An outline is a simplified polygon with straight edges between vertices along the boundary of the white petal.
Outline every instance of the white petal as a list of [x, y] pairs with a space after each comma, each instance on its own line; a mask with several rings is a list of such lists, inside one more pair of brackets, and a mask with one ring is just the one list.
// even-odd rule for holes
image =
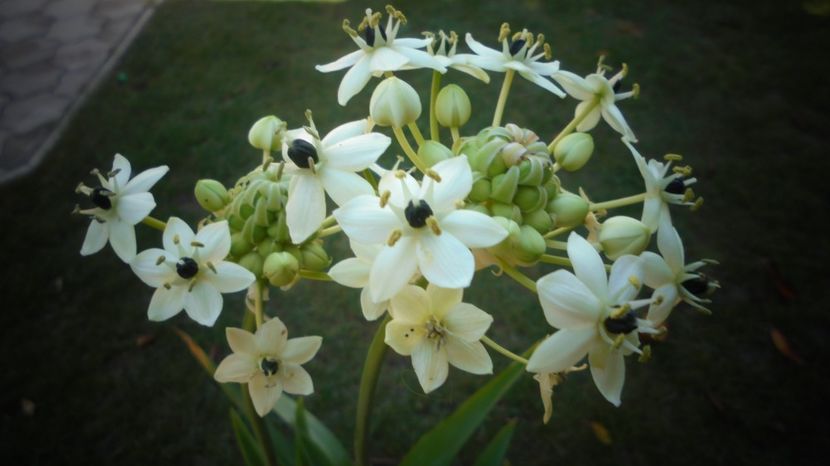
[[325, 146], [325, 158], [329, 165], [338, 169], [352, 172], [364, 170], [377, 161], [377, 160], [391, 144], [391, 140], [388, 136], [378, 133], [370, 133], [356, 136], [343, 140], [330, 146]]
[[135, 225], [145, 218], [155, 208], [156, 204], [152, 194], [145, 192], [140, 192], [133, 194], [120, 196], [117, 201], [116, 208], [118, 216], [124, 221], [131, 225]]
[[524, 78], [530, 81], [548, 91], [560, 97], [565, 97], [565, 92], [560, 89], [552, 82], [546, 78], [534, 72], [520, 72], [519, 74]]
[[247, 289], [256, 279], [253, 273], [238, 264], [225, 261], [214, 263], [215, 272], [209, 269], [203, 272], [205, 280], [209, 281], [220, 293], [233, 293]]
[[500, 55], [499, 57], [480, 56], [476, 56], [469, 59], [470, 63], [486, 70], [497, 72], [505, 72], [507, 68], [505, 67], [506, 61], [504, 57]]
[[601, 300], [606, 299], [608, 294], [607, 287], [607, 277], [604, 264], [599, 254], [593, 246], [586, 240], [573, 231], [569, 236], [568, 240], [567, 249], [568, 255], [572, 263], [575, 275]]
[[623, 115], [617, 106], [613, 104], [602, 107], [602, 115], [606, 122], [616, 131], [632, 142], [637, 142], [637, 139], [633, 132], [627, 123]]
[[371, 295], [371, 286], [367, 286], [361, 290], [360, 300], [362, 313], [368, 321], [373, 321], [379, 318], [387, 309], [388, 305], [388, 301], [384, 301], [377, 303], [372, 300]]
[[407, 356], [411, 355], [415, 347], [419, 346], [426, 335], [426, 328], [422, 325], [414, 324], [397, 320], [392, 320], [386, 325], [384, 342], [400, 355]]
[[486, 83], [490, 83], [490, 78], [488, 74], [482, 69], [478, 67], [471, 64], [457, 64], [459, 63], [450, 65], [450, 67], [454, 69], [465, 73]]
[[311, 360], [316, 354], [321, 347], [322, 337], [318, 336], [308, 336], [304, 337], [300, 337], [287, 340], [281, 351], [280, 359], [294, 364], [303, 364]]
[[643, 260], [643, 270], [644, 274], [643, 279], [644, 283], [651, 288], [655, 289], [667, 283], [673, 283], [675, 279], [675, 275], [662, 257], [650, 251], [644, 251], [640, 256]]
[[248, 356], [240, 354], [230, 354], [221, 361], [214, 374], [214, 379], [221, 383], [233, 382], [240, 383], [247, 383], [257, 371], [256, 361]]
[[375, 72], [396, 71], [400, 69], [408, 63], [409, 59], [405, 56], [392, 49], [391, 47], [378, 47], [371, 54], [370, 70], [374, 73]]
[[286, 207], [287, 223], [293, 244], [300, 244], [317, 231], [325, 218], [326, 212], [324, 189], [320, 181], [316, 176], [309, 174], [297, 174], [291, 178], [289, 186], [289, 195]]
[[162, 249], [154, 248], [143, 251], [136, 256], [130, 263], [131, 268], [136, 275], [147, 285], [155, 288], [160, 287], [165, 283], [171, 282], [177, 278], [177, 274], [171, 266], [165, 263], [158, 264], [158, 259], [163, 256], [166, 261], [175, 262], [178, 258], [172, 256]]
[[193, 239], [194, 241], [195, 235], [188, 225], [182, 220], [176, 217], [170, 217], [167, 222], [163, 235], [163, 245], [165, 250], [179, 257], [179, 248], [174, 242], [174, 238], [178, 237], [179, 244], [187, 245], [188, 250]]
[[[428, 68], [433, 69], [442, 73], [446, 73], [447, 69], [437, 60], [426, 52], [405, 47], [397, 47], [393, 46], [392, 48], [401, 55], [407, 58], [407, 69]], [[396, 39], [395, 44], [399, 43]]]
[[418, 266], [422, 274], [426, 277], [428, 281], [442, 287], [449, 288], [465, 288], [470, 285], [474, 272], [474, 257], [468, 248], [448, 231], [436, 236], [429, 231], [421, 236], [416, 249]]
[[427, 201], [434, 212], [445, 212], [455, 210], [456, 203], [465, 199], [472, 188], [472, 171], [465, 155], [455, 156], [435, 164], [432, 168], [440, 177], [441, 181], [439, 182], [430, 177], [425, 177], [421, 189], [422, 197]]
[[572, 367], [584, 357], [597, 338], [595, 327], [584, 327], [576, 329], [562, 329], [546, 339], [539, 345], [530, 358], [527, 367], [527, 371], [536, 373], [561, 372]]
[[211, 284], [203, 280], [199, 280], [190, 291], [186, 293], [184, 305], [186, 312], [190, 318], [199, 323], [206, 326], [212, 326], [218, 317], [222, 309], [223, 301], [222, 297], [218, 290]]
[[256, 343], [261, 353], [273, 356], [280, 355], [287, 341], [287, 329], [283, 323], [279, 318], [275, 317], [266, 322], [255, 334]]
[[592, 376], [597, 387], [603, 396], [610, 402], [616, 406], [621, 405], [621, 392], [624, 384], [625, 376], [625, 365], [622, 351], [618, 350], [612, 350], [606, 345], [597, 345], [597, 347], [591, 350], [589, 357], [590, 367]]
[[272, 409], [282, 394], [282, 381], [277, 377], [266, 378], [263, 373], [259, 372], [248, 383], [249, 393], [257, 414], [262, 417], [266, 416]]
[[667, 319], [673, 309], [678, 303], [680, 299], [679, 297], [678, 286], [673, 283], [668, 283], [656, 289], [652, 295], [652, 300], [656, 300], [651, 305], [648, 311], [646, 318], [655, 325], [660, 325]]
[[[550, 62], [532, 61], [527, 62], [527, 66], [534, 72], [538, 75], [545, 77], [550, 77], [559, 71], [559, 67], [560, 65], [559, 61], [554, 60]], [[565, 97], [565, 93], [560, 90], [562, 93], [561, 97]]]
[[400, 222], [394, 213], [387, 208], [380, 208], [380, 198], [366, 195], [354, 198], [333, 212], [334, 216], [348, 237], [353, 241], [364, 244], [376, 244], [386, 242], [393, 230], [401, 227]]
[[371, 78], [370, 63], [370, 58], [364, 54], [344, 76], [338, 88], [338, 102], [341, 106], [345, 106], [351, 98], [362, 90]]
[[217, 263], [224, 260], [227, 256], [230, 250], [231, 241], [229, 228], [227, 221], [222, 221], [212, 223], [205, 226], [199, 230], [195, 237], [195, 241], [205, 246], [198, 248], [199, 259], [205, 261], [210, 261]]
[[394, 170], [389, 170], [381, 175], [378, 187], [378, 192], [383, 193], [388, 191], [390, 194], [389, 203], [402, 209], [406, 207], [411, 198], [420, 191], [420, 185], [410, 173], [405, 173], [403, 178], [398, 178]]
[[328, 132], [321, 142], [322, 146], [327, 148], [341, 142], [360, 135], [366, 134], [369, 128], [367, 119], [362, 119], [343, 124], [335, 128]]
[[[648, 197], [644, 200], [642, 217], [641, 219], [642, 223], [648, 226], [652, 233], [658, 230], [658, 228], [664, 207], [664, 203], [660, 197]], [[659, 237], [658, 239], [658, 245], [659, 243]]]
[[99, 252], [106, 244], [109, 237], [109, 229], [108, 222], [100, 222], [94, 219], [93, 219], [88, 228], [80, 253], [84, 256], [90, 255]]
[[164, 287], [159, 287], [153, 294], [148, 310], [148, 318], [152, 321], [164, 321], [178, 314], [184, 307], [185, 296], [187, 289], [185, 286], [172, 286], [169, 290]]
[[342, 205], [354, 198], [363, 195], [372, 195], [374, 190], [367, 180], [353, 172], [343, 171], [329, 166], [324, 170], [319, 171], [320, 179], [325, 190], [337, 205]]
[[412, 38], [394, 38], [393, 44], [398, 48], [404, 47], [416, 49], [423, 48], [433, 41], [432, 39], [426, 38], [422, 39]]
[[280, 367], [279, 376], [283, 385], [283, 390], [287, 393], [297, 395], [311, 395], [314, 391], [312, 379], [305, 369], [298, 365], [294, 364], [285, 364]]
[[443, 320], [443, 324], [452, 335], [464, 341], [472, 342], [480, 340], [489, 328], [493, 321], [493, 317], [489, 314], [469, 303], [459, 303], [447, 314]]
[[594, 98], [593, 89], [590, 88], [584, 78], [571, 72], [560, 70], [550, 76], [563, 87], [566, 92], [577, 100], [584, 101]]
[[336, 282], [344, 286], [355, 288], [361, 288], [366, 287], [369, 281], [370, 264], [357, 258], [349, 258], [335, 264], [328, 272], [329, 276]]
[[423, 324], [432, 316], [432, 310], [430, 297], [425, 290], [417, 286], [412, 285], [406, 286], [393, 296], [390, 302], [390, 307], [394, 316], [394, 321], [408, 324], [419, 325]]
[[465, 36], [465, 40], [469, 48], [475, 53], [480, 56], [485, 57], [498, 58], [502, 58], [503, 56], [502, 52], [485, 46], [473, 39], [472, 35], [468, 32]]
[[[577, 131], [584, 132], [590, 131], [592, 129], [597, 125], [601, 117], [601, 111], [599, 106], [595, 106], [583, 119], [577, 126]], [[593, 101], [584, 101], [577, 105], [575, 112], [575, 116], [581, 114], [588, 105], [595, 105]]]
[[643, 279], [643, 262], [639, 257], [631, 255], [626, 255], [617, 259], [613, 264], [608, 282], [609, 304], [616, 305], [621, 305], [635, 298], [639, 292]]
[[134, 226], [118, 219], [114, 219], [107, 222], [109, 227], [109, 240], [112, 247], [115, 252], [122, 261], [127, 262], [131, 261], [136, 255], [136, 242]]
[[125, 195], [149, 191], [170, 169], [166, 166], [158, 166], [144, 171], [128, 182], [126, 186], [121, 190], [121, 194]]
[[357, 258], [362, 260], [368, 263], [372, 263], [379, 252], [381, 247], [377, 245], [369, 245], [361, 243], [354, 241], [350, 241], [350, 248], [354, 253]]
[[541, 278], [537, 282], [537, 288], [541, 305], [546, 319], [550, 325], [556, 328], [575, 328], [595, 325], [602, 309], [602, 304], [586, 285], [568, 270], [558, 270]]
[[231, 327], [226, 327], [226, 338], [231, 349], [235, 353], [247, 355], [253, 357], [259, 357], [259, 352], [255, 337], [253, 334], [243, 329]]
[[440, 319], [444, 319], [449, 312], [451, 310], [461, 303], [463, 296], [463, 289], [458, 289], [442, 288], [431, 283], [427, 285], [426, 292], [429, 298], [430, 306], [433, 315]]
[[657, 234], [658, 238], [658, 248], [666, 262], [672, 271], [676, 274], [683, 270], [685, 264], [684, 249], [680, 236], [675, 228], [674, 229], [670, 224], [661, 226]]
[[457, 368], [470, 373], [477, 374], [491, 374], [493, 370], [492, 360], [481, 342], [477, 341], [473, 342], [464, 341], [456, 338], [448, 338], [446, 342], [446, 347], [448, 362]]
[[443, 217], [440, 222], [440, 228], [445, 231], [453, 235], [468, 247], [473, 248], [481, 248], [493, 246], [501, 242], [507, 235], [507, 231], [497, 222], [493, 218], [481, 213], [469, 210], [457, 210]]
[[436, 349], [434, 344], [429, 340], [423, 340], [421, 344], [417, 345], [413, 350], [411, 355], [412, 363], [420, 384], [425, 393], [429, 393], [442, 385], [446, 380], [448, 373], [448, 359], [446, 349]]
[[328, 64], [320, 65], [315, 66], [315, 69], [320, 72], [326, 73], [340, 70], [354, 65], [365, 53], [361, 50], [357, 50], [346, 55]]
[[131, 166], [128, 160], [120, 154], [115, 154], [112, 168], [112, 172], [118, 170], [118, 173], [112, 178], [115, 178], [119, 192], [124, 189], [131, 175]]
[[404, 236], [391, 247], [387, 246], [382, 249], [372, 266], [370, 273], [370, 284], [373, 301], [378, 302], [388, 300], [397, 293], [411, 280], [417, 269], [416, 248], [416, 243], [412, 237]]

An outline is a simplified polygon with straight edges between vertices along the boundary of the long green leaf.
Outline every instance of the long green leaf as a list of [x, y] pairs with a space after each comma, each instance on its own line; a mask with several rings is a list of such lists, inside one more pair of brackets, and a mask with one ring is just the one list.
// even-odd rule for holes
[[473, 466], [503, 466], [506, 454], [510, 444], [517, 422], [516, 420], [512, 420], [502, 427], [485, 448], [478, 456]]
[[230, 418], [233, 430], [241, 453], [246, 465], [251, 466], [265, 466], [264, 456], [256, 440], [235, 409], [230, 409]]
[[267, 422], [266, 425], [269, 437], [274, 448], [278, 463], [283, 466], [295, 466], [294, 459], [294, 447], [292, 443], [279, 429], [273, 422]]
[[[351, 462], [347, 451], [333, 433], [318, 419], [311, 413], [304, 409], [303, 415], [307, 440], [322, 456], [328, 464], [335, 466], [350, 466]], [[289, 397], [283, 394], [278, 401], [273, 411], [284, 421], [294, 428], [296, 435], [297, 429], [296, 402]]]
[[432, 466], [449, 466], [462, 447], [483, 421], [489, 412], [501, 397], [505, 395], [524, 372], [524, 365], [514, 363], [476, 392], [449, 416], [436, 425], [433, 429], [423, 435], [407, 454], [399, 466], [419, 466], [428, 464]]

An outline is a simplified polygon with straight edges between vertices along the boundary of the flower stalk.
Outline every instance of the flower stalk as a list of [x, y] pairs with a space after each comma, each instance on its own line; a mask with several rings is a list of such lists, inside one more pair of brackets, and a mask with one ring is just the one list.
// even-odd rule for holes
[[401, 127], [393, 127], [393, 131], [399, 144], [405, 153], [410, 159], [417, 169], [423, 173], [427, 173], [427, 167], [423, 161], [412, 147], [406, 137]]
[[513, 69], [506, 70], [504, 80], [500, 92], [491, 127], [496, 127], [500, 126], [505, 106], [510, 90], [515, 72]]
[[500, 261], [500, 266], [505, 273], [514, 280], [535, 294], [537, 292], [536, 283], [532, 279], [508, 264], [504, 261]]
[[150, 227], [163, 232], [166, 227], [166, 223], [163, 221], [155, 218], [151, 216], [146, 216], [142, 221], [142, 223]]
[[441, 81], [442, 77], [441, 73], [437, 71], [433, 71], [430, 98], [430, 114], [429, 118], [430, 124], [430, 136], [431, 140], [440, 142], [440, 134], [439, 127], [436, 115], [436, 103], [438, 94], [441, 88]]
[[391, 320], [389, 314], [381, 321], [369, 347], [364, 364], [357, 403], [354, 444], [355, 454], [355, 461], [358, 466], [368, 466], [368, 454], [366, 443], [369, 427], [369, 421], [378, 379], [383, 360], [387, 351], [387, 346], [384, 342], [386, 324]]
[[615, 208], [639, 203], [644, 201], [647, 197], [647, 193], [643, 193], [634, 195], [612, 200], [598, 203], [591, 203], [589, 208], [592, 211]]
[[599, 104], [599, 99], [594, 99], [591, 104], [585, 106], [582, 111], [577, 114], [566, 127], [561, 130], [560, 132], [548, 146], [548, 151], [552, 154], [557, 144], [566, 136], [572, 133], [576, 128]]
[[528, 360], [510, 351], [497, 343], [485, 335], [481, 339], [482, 343], [483, 343], [499, 353], [507, 357], [512, 360], [525, 365], [527, 364]]

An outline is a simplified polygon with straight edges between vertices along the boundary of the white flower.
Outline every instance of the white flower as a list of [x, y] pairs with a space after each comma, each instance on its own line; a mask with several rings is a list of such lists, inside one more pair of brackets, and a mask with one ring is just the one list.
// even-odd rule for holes
[[660, 227], [657, 234], [658, 249], [661, 255], [648, 251], [639, 255], [643, 259], [644, 275], [644, 283], [654, 290], [647, 318], [656, 325], [663, 323], [668, 317], [672, 310], [680, 301], [684, 301], [696, 308], [707, 313], [711, 312], [701, 303], [707, 303], [711, 301], [700, 297], [718, 284], [697, 271], [710, 261], [699, 261], [686, 265], [685, 261], [683, 244], [677, 231], [670, 223]]
[[[559, 70], [559, 61], [544, 62], [538, 61], [542, 58], [551, 60], [550, 46], [544, 43], [544, 36], [540, 33], [535, 41], [532, 34], [525, 30], [513, 36], [513, 40], [509, 40], [510, 32], [508, 27], [504, 23], [499, 39], [502, 44], [502, 51], [489, 48], [474, 40], [471, 34], [467, 33], [465, 37], [466, 43], [477, 56], [469, 59], [470, 63], [486, 70], [498, 72], [504, 72], [510, 69], [516, 71], [521, 76], [560, 97], [564, 97], [565, 93], [544, 77], [551, 76]], [[539, 53], [534, 55], [541, 45], [544, 49]]]
[[418, 270], [430, 282], [445, 288], [461, 288], [469, 286], [474, 273], [474, 258], [469, 248], [485, 248], [497, 244], [506, 237], [507, 231], [488, 215], [458, 208], [472, 188], [472, 173], [466, 157], [462, 155], [442, 161], [432, 167], [431, 174], [440, 181], [427, 176], [420, 185], [410, 176], [399, 170], [385, 176], [379, 188], [382, 197], [371, 195], [357, 197], [334, 211], [334, 216], [351, 240], [365, 244], [384, 244], [372, 265], [369, 280], [372, 300], [377, 303], [389, 299], [405, 286]]
[[449, 36], [440, 30], [437, 37], [431, 33], [424, 32], [424, 35], [431, 39], [427, 46], [427, 51], [438, 63], [447, 68], [452, 68], [465, 73], [487, 83], [491, 80], [485, 71], [470, 62], [476, 56], [469, 54], [456, 54], [458, 38], [457, 34], [453, 31], [450, 32]]
[[366, 169], [375, 162], [391, 143], [389, 136], [378, 133], [369, 133], [369, 122], [365, 119], [344, 124], [331, 131], [321, 141], [312, 120], [309, 128], [288, 131], [283, 143], [283, 157], [286, 163], [286, 173], [291, 173], [286, 210], [289, 232], [293, 243], [300, 244], [318, 230], [326, 215], [325, 191], [336, 204], [340, 205], [357, 196], [375, 192], [370, 184], [356, 172]]
[[95, 207], [76, 212], [92, 217], [81, 251], [82, 256], [97, 253], [109, 242], [121, 261], [128, 262], [136, 256], [136, 242], [134, 225], [140, 222], [153, 210], [156, 205], [153, 195], [148, 192], [158, 180], [168, 172], [168, 166], [161, 166], [146, 170], [130, 180], [131, 168], [129, 161], [120, 154], [115, 154], [112, 171], [107, 174], [108, 178], [104, 177], [97, 169], [92, 172], [99, 177], [100, 186], [93, 188], [80, 184], [76, 190], [89, 197]]
[[253, 334], [242, 329], [230, 327], [226, 329], [227, 340], [233, 352], [220, 363], [214, 375], [215, 380], [222, 383], [232, 382], [248, 384], [248, 389], [257, 414], [264, 417], [271, 411], [283, 392], [298, 395], [311, 395], [314, 389], [311, 377], [301, 365], [312, 359], [321, 346], [322, 338], [318, 336], [311, 336], [287, 339], [287, 329], [280, 319], [272, 318]]
[[642, 222], [648, 226], [653, 233], [663, 224], [671, 225], [670, 214], [668, 204], [694, 206], [702, 202], [702, 197], [693, 203], [695, 193], [688, 187], [696, 182], [696, 178], [686, 176], [680, 173], [669, 172], [672, 162], [663, 163], [653, 159], [647, 162], [630, 142], [622, 138], [634, 158], [645, 184], [646, 196], [643, 207]]
[[336, 282], [342, 285], [354, 288], [362, 288], [360, 299], [362, 311], [365, 318], [370, 321], [376, 320], [388, 309], [389, 301], [385, 300], [378, 302], [373, 301], [371, 291], [370, 273], [372, 265], [381, 249], [381, 245], [364, 245], [351, 240], [350, 245], [355, 257], [346, 259], [335, 264], [328, 272], [330, 277]]
[[224, 260], [229, 253], [231, 240], [227, 222], [223, 221], [206, 225], [196, 235], [185, 222], [172, 216], [168, 221], [163, 236], [164, 249], [155, 248], [146, 250], [137, 255], [130, 264], [133, 271], [147, 285], [157, 288], [149, 305], [148, 316], [151, 321], [162, 321], [171, 318], [184, 309], [190, 318], [203, 325], [212, 326], [222, 310], [223, 300], [221, 293], [231, 293], [244, 290], [255, 281], [255, 276], [242, 266]]
[[622, 113], [616, 105], [616, 102], [632, 97], [636, 97], [639, 92], [639, 86], [635, 85], [632, 91], [617, 93], [622, 79], [627, 74], [627, 68], [624, 64], [622, 70], [609, 79], [604, 76], [605, 68], [600, 64], [596, 73], [591, 74], [584, 78], [571, 72], [565, 71], [559, 71], [553, 74], [552, 78], [560, 84], [570, 96], [582, 102], [575, 108], [575, 115], [579, 115], [589, 106], [594, 106], [576, 127], [576, 131], [583, 132], [589, 131], [595, 127], [601, 117], [616, 131], [629, 141], [638, 142], [636, 137], [626, 121]]
[[493, 368], [491, 358], [480, 341], [493, 321], [492, 316], [470, 304], [462, 302], [463, 289], [445, 289], [429, 284], [426, 290], [416, 286], [407, 286], [392, 298], [391, 303], [393, 319], [386, 326], [385, 342], [401, 355], [411, 356], [413, 366], [421, 386], [426, 394], [444, 384], [448, 374], [448, 364], [474, 374], [491, 374]]
[[560, 329], [541, 343], [529, 360], [526, 370], [536, 373], [558, 373], [568, 371], [588, 353], [591, 372], [596, 386], [606, 399], [616, 405], [620, 405], [620, 397], [625, 375], [624, 355], [639, 351], [638, 332], [656, 333], [647, 320], [637, 318], [632, 309], [648, 304], [649, 300], [633, 301], [639, 291], [642, 278], [642, 263], [638, 257], [628, 255], [619, 258], [613, 265], [609, 279], [599, 253], [583, 238], [575, 233], [570, 233], [567, 249], [575, 274], [565, 270], [558, 270], [539, 279], [537, 285], [540, 300], [546, 319], [551, 326]]
[[[384, 73], [406, 69], [429, 68], [445, 73], [447, 69], [426, 52], [418, 49], [426, 47], [433, 39], [396, 38], [400, 25], [406, 23], [406, 19], [401, 12], [395, 10], [391, 7], [387, 7], [388, 21], [385, 28], [380, 27], [381, 13], [373, 13], [371, 9], [366, 9], [366, 16], [356, 31], [350, 28], [348, 20], [344, 21], [343, 27], [360, 49], [348, 54], [329, 64], [316, 66], [317, 70], [324, 73], [336, 71], [349, 67], [351, 68], [343, 77], [338, 90], [338, 104], [345, 106], [349, 100], [363, 89], [372, 76], [379, 77]], [[359, 36], [358, 31], [363, 33], [363, 37]]]

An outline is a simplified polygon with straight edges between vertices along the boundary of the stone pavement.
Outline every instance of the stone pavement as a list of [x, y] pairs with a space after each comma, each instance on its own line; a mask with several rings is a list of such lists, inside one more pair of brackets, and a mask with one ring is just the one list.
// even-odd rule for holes
[[74, 112], [97, 83], [111, 68], [161, 0], [0, 0], [0, 184], [32, 171], [55, 142]]

